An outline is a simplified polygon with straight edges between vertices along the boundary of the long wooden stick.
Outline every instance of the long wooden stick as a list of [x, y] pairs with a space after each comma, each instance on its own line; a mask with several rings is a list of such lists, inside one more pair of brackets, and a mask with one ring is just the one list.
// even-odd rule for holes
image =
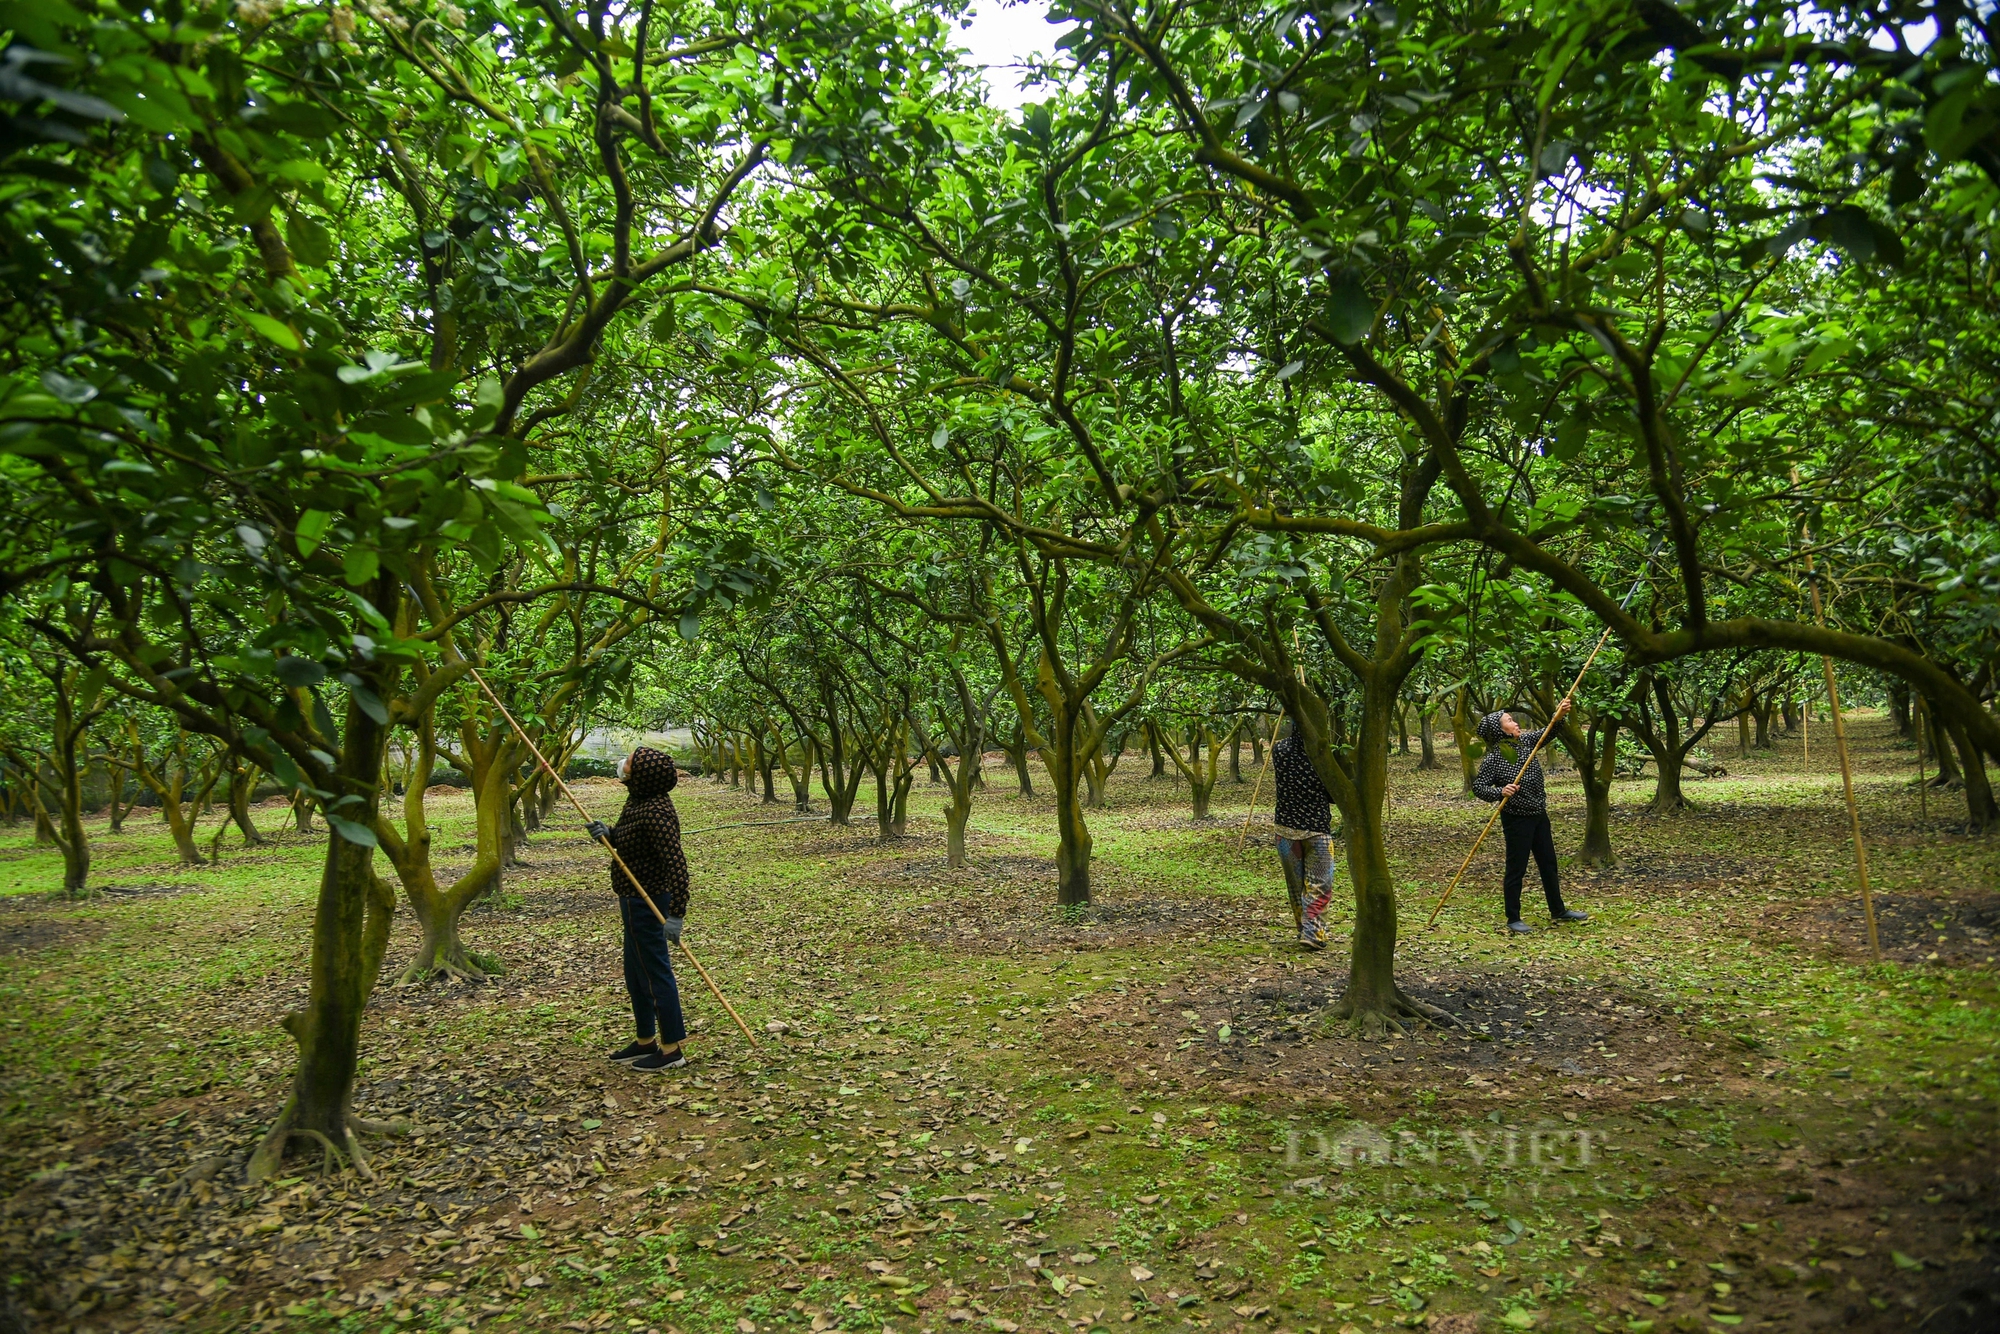
[[1271, 765], [1271, 748], [1274, 744], [1279, 722], [1278, 717], [1274, 717], [1269, 738], [1266, 745], [1262, 763], [1259, 768], [1253, 791], [1250, 809], [1239, 835], [1239, 842], [1236, 851], [1240, 856], [1247, 838], [1247, 832], [1255, 818], [1264, 775]]
[[[568, 785], [554, 769], [480, 674], [476, 668], [468, 667], [469, 673], [495, 707], [507, 721], [521, 741], [526, 745], [544, 770], [570, 801], [587, 825], [593, 818]], [[739, 1027], [753, 1051], [757, 1049], [757, 1043], [750, 1029], [727, 999], [694, 953], [684, 941], [677, 942], [683, 953], [694, 966], [713, 995]], [[606, 839], [601, 842], [664, 928], [666, 919], [639, 879], [624, 861], [615, 847]]]
[[[1542, 731], [1535, 744], [1515, 775], [1514, 784], [1518, 783], [1560, 721], [1561, 706], [1570, 700], [1609, 637], [1611, 629], [1607, 627], [1558, 706], [1558, 715]], [[1503, 793], [1471, 849], [1444, 893], [1436, 903], [1424, 928], [1431, 929], [1443, 907], [1452, 895], [1509, 799], [1509, 794]]]
[[1917, 726], [1917, 756], [1919, 772], [1920, 819], [1927, 822], [1927, 786], [1925, 760], [1925, 751], [1929, 738], [1927, 721], [1924, 709], [1924, 698], [1920, 692], [1915, 692], [1915, 711]]
[[[1866, 919], [1868, 941], [1872, 959], [1878, 963], [1881, 958], [1876, 915], [1868, 873], [1866, 852], [1860, 825], [1835, 671], [1830, 656], [1822, 654], [1822, 665], [1829, 698], [1836, 748], [1842, 771], [1845, 798], [1856, 856], [1858, 877]], [[1809, 549], [1806, 554], [1806, 567], [1815, 615], [1821, 627], [1825, 627], [1825, 616], [1812, 556]]]

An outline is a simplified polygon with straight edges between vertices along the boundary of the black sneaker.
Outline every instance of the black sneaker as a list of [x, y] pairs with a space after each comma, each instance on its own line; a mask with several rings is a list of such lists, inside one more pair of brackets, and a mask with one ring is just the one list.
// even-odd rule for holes
[[677, 1047], [671, 1050], [653, 1049], [646, 1055], [629, 1063], [629, 1068], [649, 1072], [668, 1070], [687, 1066], [689, 1063], [683, 1051]]
[[1515, 920], [1508, 923], [1508, 931], [1514, 934], [1528, 934], [1532, 933], [1533, 928], [1523, 921]]
[[643, 1042], [635, 1041], [609, 1055], [608, 1059], [615, 1063], [630, 1064], [648, 1055], [657, 1053], [659, 1049], [656, 1042], [651, 1040]]
[[1555, 922], [1581, 923], [1589, 920], [1588, 914], [1582, 911], [1574, 909], [1566, 909], [1561, 913], [1554, 916]]

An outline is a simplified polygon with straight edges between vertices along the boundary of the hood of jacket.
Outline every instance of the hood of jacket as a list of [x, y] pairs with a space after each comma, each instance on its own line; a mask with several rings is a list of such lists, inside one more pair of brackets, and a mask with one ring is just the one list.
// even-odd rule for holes
[[678, 775], [676, 766], [671, 756], [660, 751], [642, 747], [632, 752], [626, 780], [630, 799], [642, 801], [667, 794], [676, 786]]

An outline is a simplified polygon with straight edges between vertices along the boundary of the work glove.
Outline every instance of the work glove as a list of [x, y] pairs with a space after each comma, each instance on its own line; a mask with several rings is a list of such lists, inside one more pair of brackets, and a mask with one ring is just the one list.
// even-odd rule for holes
[[684, 925], [684, 918], [675, 916], [664, 918], [663, 928], [668, 939], [675, 943], [679, 943], [681, 939]]
[[587, 830], [593, 840], [599, 842], [609, 842], [611, 831], [609, 826], [601, 821], [592, 820], [587, 826]]

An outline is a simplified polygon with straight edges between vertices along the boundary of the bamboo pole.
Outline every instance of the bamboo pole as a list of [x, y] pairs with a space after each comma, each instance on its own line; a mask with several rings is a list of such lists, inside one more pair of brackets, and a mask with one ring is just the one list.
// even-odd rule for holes
[[[593, 819], [568, 785], [554, 769], [477, 670], [468, 666], [469, 673], [544, 770], [569, 800], [587, 825]], [[716, 999], [740, 1028], [753, 1051], [757, 1049], [756, 1041], [750, 1029], [724, 995], [695, 954], [684, 941], [676, 942]], [[611, 854], [613, 861], [625, 874], [663, 927], [666, 919], [639, 879], [608, 840], [603, 840], [603, 845]]]
[[1916, 739], [1917, 743], [1916, 749], [1919, 772], [1920, 819], [1927, 822], [1927, 785], [1925, 759], [1925, 752], [1928, 741], [1928, 723], [1925, 716], [1923, 695], [1919, 692], [1912, 692], [1915, 696]]
[[[1858, 877], [1865, 913], [1869, 948], [1874, 962], [1881, 959], [1877, 922], [1868, 873], [1866, 853], [1859, 818], [1834, 667], [1830, 656], [1821, 654], [1825, 682], [1828, 692], [1836, 749], [1842, 773], [1844, 791], [1856, 856]], [[1825, 627], [1825, 614], [1812, 556], [1809, 549], [1806, 554], [1806, 567], [1814, 611], [1819, 624]]]
[[1240, 855], [1246, 843], [1248, 830], [1255, 818], [1264, 777], [1272, 762], [1271, 748], [1274, 744], [1279, 724], [1279, 717], [1274, 716], [1264, 754], [1253, 788], [1252, 801], [1244, 823], [1239, 833], [1239, 841], [1236, 853]]

